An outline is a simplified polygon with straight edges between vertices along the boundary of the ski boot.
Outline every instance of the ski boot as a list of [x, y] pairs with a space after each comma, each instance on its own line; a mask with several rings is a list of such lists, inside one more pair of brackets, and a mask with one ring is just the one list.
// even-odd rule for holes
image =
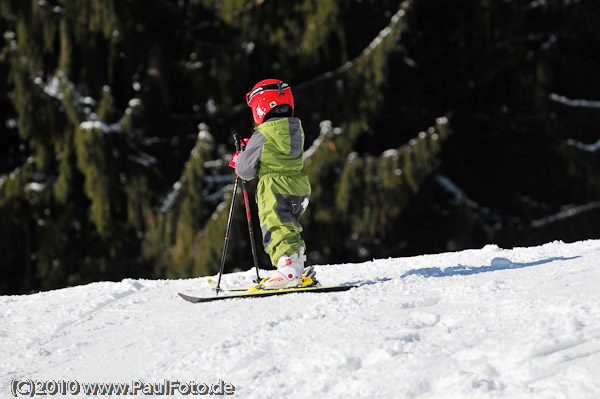
[[277, 264], [277, 269], [272, 275], [260, 282], [256, 288], [269, 290], [290, 288], [295, 287], [306, 287], [319, 285], [314, 277], [316, 273], [313, 267], [309, 267], [305, 272], [304, 265], [306, 258], [303, 247], [299, 254], [295, 253], [290, 255], [284, 255], [279, 258]]

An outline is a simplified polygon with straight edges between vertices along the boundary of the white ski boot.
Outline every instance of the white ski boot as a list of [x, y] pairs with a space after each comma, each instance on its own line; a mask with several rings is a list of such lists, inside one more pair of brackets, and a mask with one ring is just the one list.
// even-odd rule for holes
[[300, 286], [304, 271], [304, 262], [306, 258], [302, 249], [300, 254], [283, 255], [279, 258], [277, 264], [277, 269], [262, 285], [264, 289], [282, 289]]

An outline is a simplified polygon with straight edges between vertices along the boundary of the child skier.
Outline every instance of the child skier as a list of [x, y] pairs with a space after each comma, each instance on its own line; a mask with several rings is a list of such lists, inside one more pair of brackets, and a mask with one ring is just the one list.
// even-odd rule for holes
[[303, 159], [304, 134], [300, 119], [293, 117], [294, 109], [294, 99], [289, 85], [277, 79], [268, 79], [258, 82], [246, 96], [247, 104], [251, 107], [256, 129], [246, 144], [244, 152], [236, 152], [229, 163], [239, 177], [245, 180], [250, 180], [258, 176], [257, 196], [259, 219], [263, 237], [263, 245], [273, 264], [278, 269], [262, 285], [268, 289], [277, 289], [299, 286], [304, 271], [305, 251], [305, 244], [301, 237], [302, 228], [298, 220], [308, 206], [311, 189], [307, 176], [302, 173]]

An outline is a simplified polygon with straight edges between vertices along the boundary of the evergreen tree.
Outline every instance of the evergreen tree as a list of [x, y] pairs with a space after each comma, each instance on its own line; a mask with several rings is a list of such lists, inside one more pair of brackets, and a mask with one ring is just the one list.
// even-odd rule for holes
[[[16, 293], [123, 277], [177, 278], [210, 274], [217, 272], [235, 175], [226, 163], [233, 152], [232, 133], [250, 136], [253, 121], [243, 95], [258, 81], [272, 76], [290, 82], [306, 134], [306, 172], [313, 188], [311, 204], [302, 219], [311, 263], [329, 263], [461, 248], [493, 242], [509, 245], [582, 236], [572, 229], [577, 220], [561, 213], [568, 204], [591, 221], [584, 230], [587, 238], [598, 236], [600, 195], [598, 135], [594, 127], [598, 118], [599, 8], [594, 2], [526, 1], [522, 2], [417, 0], [410, 1], [300, 0], [283, 7], [279, 2], [247, 0], [158, 0], [147, 2], [56, 0], [34, 1], [0, 0], [0, 247], [1, 293]], [[242, 199], [238, 196], [226, 271], [252, 267]], [[259, 248], [261, 266], [269, 265]]]

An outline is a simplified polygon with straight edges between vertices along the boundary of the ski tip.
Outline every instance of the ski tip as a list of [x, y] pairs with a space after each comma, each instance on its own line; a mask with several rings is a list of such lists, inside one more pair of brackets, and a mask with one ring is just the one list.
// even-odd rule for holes
[[179, 293], [178, 294], [179, 296], [185, 300], [190, 302], [194, 303], [198, 302], [198, 298], [197, 297], [193, 297], [185, 294]]

